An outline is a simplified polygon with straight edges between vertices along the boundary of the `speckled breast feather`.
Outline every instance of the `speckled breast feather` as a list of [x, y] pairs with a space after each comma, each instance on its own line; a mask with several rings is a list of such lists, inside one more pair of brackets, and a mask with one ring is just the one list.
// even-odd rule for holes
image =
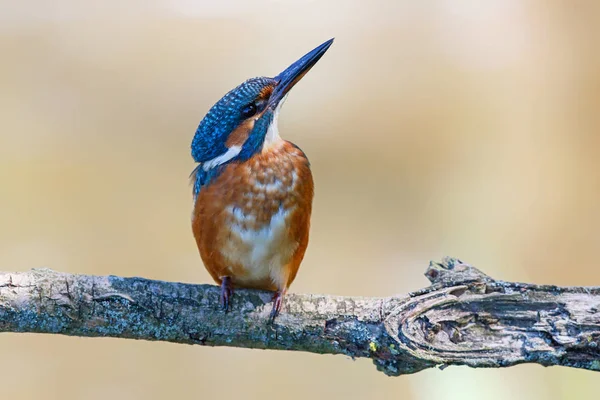
[[193, 216], [193, 229], [203, 261], [214, 279], [218, 281], [224, 276], [232, 276], [234, 286], [252, 287], [269, 290], [285, 290], [293, 281], [307, 245], [313, 190], [313, 182], [307, 158], [302, 151], [289, 142], [279, 140], [244, 163], [233, 162], [227, 165], [217, 178], [200, 191], [196, 200]]

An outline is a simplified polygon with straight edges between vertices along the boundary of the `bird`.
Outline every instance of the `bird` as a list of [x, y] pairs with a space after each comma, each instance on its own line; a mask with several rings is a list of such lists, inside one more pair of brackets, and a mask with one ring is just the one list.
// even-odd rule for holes
[[270, 321], [274, 321], [281, 309], [286, 292], [296, 276], [308, 245], [314, 188], [313, 178], [307, 156], [298, 146], [282, 138], [279, 133], [278, 120], [281, 108], [290, 91], [321, 58], [333, 43], [333, 38], [310, 51], [275, 77], [259, 77], [248, 79], [230, 91], [211, 107], [198, 126], [191, 144], [191, 154], [197, 165], [190, 176], [193, 192], [192, 230], [203, 264], [220, 289], [220, 305], [227, 314], [236, 288], [247, 288], [274, 291]]

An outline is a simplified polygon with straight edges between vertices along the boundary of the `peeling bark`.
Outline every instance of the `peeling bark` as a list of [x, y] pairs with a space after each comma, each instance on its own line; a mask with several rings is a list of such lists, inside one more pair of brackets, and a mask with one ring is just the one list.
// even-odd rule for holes
[[457, 259], [446, 258], [440, 263], [431, 263], [426, 273], [432, 285], [407, 295], [384, 298], [367, 298], [296, 294], [287, 295], [281, 314], [272, 325], [267, 323], [271, 306], [271, 293], [252, 290], [237, 290], [229, 313], [225, 314], [218, 306], [219, 288], [209, 285], [196, 285], [111, 276], [105, 277], [69, 274], [40, 269], [22, 273], [0, 273], [0, 332], [48, 333], [92, 337], [116, 337], [203, 345], [304, 351], [323, 354], [342, 354], [355, 358], [371, 358], [379, 370], [391, 376], [412, 373], [435, 366], [466, 365], [473, 367], [505, 367], [523, 363], [536, 363], [547, 366], [559, 365], [600, 371], [600, 287], [559, 287], [497, 281]]

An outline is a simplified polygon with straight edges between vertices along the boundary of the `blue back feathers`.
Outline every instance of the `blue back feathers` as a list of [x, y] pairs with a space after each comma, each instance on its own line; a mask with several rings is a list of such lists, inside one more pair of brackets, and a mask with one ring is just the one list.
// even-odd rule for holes
[[199, 164], [192, 172], [190, 176], [190, 180], [193, 187], [193, 192], [194, 198], [197, 196], [201, 188], [210, 182], [210, 180], [219, 174], [223, 167], [223, 165], [214, 168], [206, 171], [202, 168], [202, 164]]

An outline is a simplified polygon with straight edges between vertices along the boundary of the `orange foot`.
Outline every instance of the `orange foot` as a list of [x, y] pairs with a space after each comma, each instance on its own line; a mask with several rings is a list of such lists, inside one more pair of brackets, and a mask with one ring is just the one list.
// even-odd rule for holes
[[285, 291], [277, 291], [273, 296], [273, 307], [270, 316], [270, 320], [269, 318], [270, 323], [273, 323], [275, 319], [278, 315], [282, 307], [283, 300], [285, 295]]
[[230, 304], [230, 300], [233, 295], [233, 289], [230, 277], [226, 276], [222, 278], [221, 286], [220, 299], [221, 308], [222, 307], [226, 313], [227, 312]]

